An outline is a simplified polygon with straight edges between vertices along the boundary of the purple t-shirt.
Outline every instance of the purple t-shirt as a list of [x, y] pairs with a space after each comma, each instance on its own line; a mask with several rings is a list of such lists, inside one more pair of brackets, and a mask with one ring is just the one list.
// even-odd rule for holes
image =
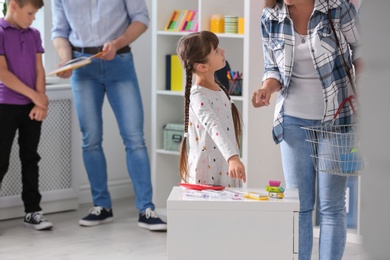
[[[11, 25], [2, 18], [0, 20], [0, 55], [5, 56], [8, 68], [8, 70], [12, 73], [28, 86], [33, 89], [36, 89], [36, 54], [45, 52], [44, 51], [39, 31], [33, 28], [23, 29], [19, 29]], [[22, 105], [31, 103], [30, 99], [10, 89], [0, 81], [0, 104], [15, 104]]]

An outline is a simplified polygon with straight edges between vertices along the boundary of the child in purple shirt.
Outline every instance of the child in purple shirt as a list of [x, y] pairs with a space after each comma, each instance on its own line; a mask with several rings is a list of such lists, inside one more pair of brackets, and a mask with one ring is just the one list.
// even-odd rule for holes
[[45, 93], [45, 74], [42, 61], [43, 49], [39, 31], [30, 27], [35, 17], [36, 12], [44, 5], [43, 0], [7, 0], [7, 12], [4, 18], [0, 19], [0, 147], [0, 185], [8, 169], [11, 150], [15, 135], [18, 130], [18, 141], [22, 172], [22, 198], [26, 214], [24, 220], [25, 225], [40, 230], [51, 229], [53, 225], [44, 218], [40, 205], [41, 197], [39, 190], [39, 177], [38, 164], [40, 157], [37, 151], [40, 137], [42, 121], [47, 117], [48, 99]]

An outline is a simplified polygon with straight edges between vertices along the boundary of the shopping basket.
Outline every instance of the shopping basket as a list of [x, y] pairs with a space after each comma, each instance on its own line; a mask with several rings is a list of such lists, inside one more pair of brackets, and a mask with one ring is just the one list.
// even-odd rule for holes
[[[340, 125], [333, 125], [334, 119], [331, 124], [327, 125], [301, 127], [305, 130], [306, 136], [306, 140], [310, 147], [310, 155], [312, 158], [315, 168], [319, 172], [325, 172], [338, 175], [347, 176], [355, 176], [360, 174], [364, 167], [364, 162], [359, 150], [360, 143], [359, 140], [359, 128], [358, 124]], [[340, 106], [340, 107], [344, 106], [345, 102], [349, 101], [353, 110], [354, 110], [351, 100], [353, 95], [345, 100]], [[341, 109], [339, 108], [334, 117], [336, 118]]]

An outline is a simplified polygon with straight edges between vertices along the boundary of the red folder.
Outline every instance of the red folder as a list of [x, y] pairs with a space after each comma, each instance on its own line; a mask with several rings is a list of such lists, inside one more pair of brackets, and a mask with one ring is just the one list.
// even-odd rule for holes
[[221, 185], [207, 184], [195, 184], [183, 183], [179, 183], [180, 186], [188, 189], [197, 190], [221, 190], [225, 189], [225, 186]]

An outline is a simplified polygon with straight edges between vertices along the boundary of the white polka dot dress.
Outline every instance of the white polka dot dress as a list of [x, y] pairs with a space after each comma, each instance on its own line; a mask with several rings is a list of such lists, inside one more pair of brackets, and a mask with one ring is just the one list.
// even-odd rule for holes
[[223, 185], [227, 187], [236, 187], [240, 186], [240, 181], [230, 178], [228, 174], [229, 167], [227, 161], [231, 156], [239, 154], [238, 145], [236, 141], [230, 101], [223, 90], [215, 91], [200, 86], [194, 85], [191, 89], [189, 115], [188, 136], [189, 145], [188, 164], [190, 177], [187, 181], [190, 183], [211, 184], [216, 184]]

